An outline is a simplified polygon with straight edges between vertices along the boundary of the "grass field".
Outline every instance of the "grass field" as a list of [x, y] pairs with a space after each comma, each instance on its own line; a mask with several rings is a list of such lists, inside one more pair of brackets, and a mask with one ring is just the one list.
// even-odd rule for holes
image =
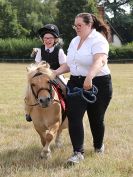
[[92, 141], [89, 125], [86, 116], [84, 117], [85, 135], [85, 161], [79, 165], [68, 169], [64, 167], [64, 163], [72, 152], [72, 148], [70, 142], [67, 130], [62, 133], [64, 145], [61, 149], [56, 149], [53, 142], [52, 147], [52, 159], [46, 161], [39, 158], [39, 155], [42, 147], [40, 142], [40, 138], [34, 129], [33, 124], [25, 121], [23, 103], [26, 81], [26, 64], [9, 64], [1, 63], [0, 66], [0, 177], [133, 177], [133, 101], [133, 64], [113, 64], [109, 65], [112, 73], [113, 87], [113, 98], [107, 111], [105, 121], [106, 126], [105, 137], [105, 153], [103, 156], [97, 155], [93, 152]]

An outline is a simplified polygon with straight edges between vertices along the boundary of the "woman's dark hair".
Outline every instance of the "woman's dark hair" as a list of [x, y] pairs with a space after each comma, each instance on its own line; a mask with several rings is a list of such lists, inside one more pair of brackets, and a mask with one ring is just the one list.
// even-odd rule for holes
[[92, 23], [92, 28], [95, 28], [96, 30], [104, 35], [109, 42], [110, 38], [110, 29], [108, 25], [101, 19], [98, 19], [95, 15], [88, 13], [81, 13], [77, 15], [76, 18], [79, 17], [83, 18], [83, 21], [87, 24]]

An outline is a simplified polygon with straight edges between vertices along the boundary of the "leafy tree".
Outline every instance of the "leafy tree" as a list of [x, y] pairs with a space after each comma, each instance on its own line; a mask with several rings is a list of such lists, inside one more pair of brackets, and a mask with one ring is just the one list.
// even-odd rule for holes
[[124, 43], [131, 42], [133, 41], [133, 35], [132, 31], [133, 27], [133, 15], [127, 14], [119, 16], [117, 23], [115, 23], [115, 20], [114, 22], [112, 18], [111, 21], [111, 22], [113, 26], [114, 26], [116, 30], [120, 35], [122, 39], [123, 44]]
[[[98, 0], [97, 2], [100, 4], [104, 5], [106, 16], [106, 18], [114, 29], [115, 29], [121, 38], [123, 43], [130, 42], [133, 40], [133, 34], [131, 32], [133, 28], [133, 14], [127, 14], [126, 12], [123, 8], [123, 6], [127, 6], [128, 5], [132, 7], [133, 1], [133, 0], [115, 0], [111, 1], [107, 0]], [[109, 12], [110, 15], [106, 14]], [[111, 18], [110, 16], [111, 14]]]
[[98, 3], [104, 5], [106, 13], [108, 12], [112, 15], [114, 19], [118, 17], [116, 16], [120, 16], [122, 13], [123, 15], [127, 12], [123, 9], [124, 4], [125, 6], [131, 3], [131, 1], [133, 1], [133, 0], [116, 0], [111, 1], [107, 0], [97, 0]]
[[96, 6], [96, 5], [95, 1], [91, 0], [61, 0], [57, 2], [57, 6], [58, 10], [57, 17], [56, 21], [65, 43], [64, 49], [65, 48], [67, 48], [71, 40], [75, 35], [75, 31], [72, 28], [72, 24], [73, 26], [75, 16], [79, 13], [84, 12], [91, 12], [95, 13], [97, 11]]
[[131, 15], [133, 15], [133, 0], [130, 1], [130, 5], [131, 7], [130, 6], [131, 11]]
[[22, 30], [24, 34], [25, 32], [26, 34], [26, 32], [18, 22], [17, 17], [17, 10], [12, 8], [11, 3], [7, 1], [0, 1], [0, 28], [1, 33], [0, 37], [3, 38], [10, 37], [14, 38], [12, 37], [18, 37], [21, 33], [22, 35]]
[[55, 20], [56, 12], [55, 3], [57, 2], [50, 0], [45, 1], [39, 0], [7, 0], [10, 1], [13, 7], [17, 9], [17, 14], [18, 20], [22, 26], [24, 28], [29, 31], [29, 33], [33, 35], [32, 33], [31, 33], [34, 28], [34, 32], [35, 31], [41, 27], [45, 24], [47, 23], [51, 23]]

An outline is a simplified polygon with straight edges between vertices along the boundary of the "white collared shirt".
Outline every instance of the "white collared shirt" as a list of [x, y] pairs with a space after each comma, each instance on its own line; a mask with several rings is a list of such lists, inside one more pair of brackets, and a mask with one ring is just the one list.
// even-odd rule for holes
[[[59, 58], [59, 64], [61, 65], [65, 63], [66, 63], [66, 56], [63, 50], [64, 49], [59, 49], [58, 60]], [[42, 58], [41, 57], [41, 49], [38, 49], [38, 51], [36, 55], [35, 60], [36, 62], [40, 62]], [[50, 48], [46, 48], [45, 46], [45, 50], [49, 49], [49, 53], [52, 53], [54, 49], [54, 47]]]
[[[93, 55], [97, 54], [98, 53], [103, 53], [107, 55], [108, 56], [109, 49], [109, 45], [105, 37], [94, 29], [93, 29], [89, 36], [86, 39], [80, 48], [78, 50], [78, 45], [80, 41], [80, 37], [78, 36], [77, 36], [74, 38], [72, 40], [69, 46], [67, 56], [67, 63], [70, 68], [70, 71], [71, 75], [78, 76], [86, 76], [88, 73], [89, 69], [93, 62]], [[97, 72], [97, 76], [101, 76], [105, 75], [110, 74], [110, 71], [106, 63], [99, 72], [98, 74]]]

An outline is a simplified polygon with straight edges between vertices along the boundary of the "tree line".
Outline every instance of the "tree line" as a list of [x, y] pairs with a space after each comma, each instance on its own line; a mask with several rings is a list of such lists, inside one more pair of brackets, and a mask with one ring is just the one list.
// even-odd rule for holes
[[[109, 0], [51, 0], [0, 0], [0, 38], [4, 39], [9, 38], [33, 38], [36, 36], [36, 32], [39, 28], [48, 23], [53, 23], [59, 26], [62, 39], [64, 40], [66, 47], [70, 41], [75, 34], [74, 30], [72, 28], [73, 23], [75, 15], [81, 12], [89, 12], [94, 14], [99, 15], [97, 5], [103, 5], [105, 10], [105, 14], [104, 18], [115, 30], [121, 36], [123, 43], [127, 43], [133, 41], [133, 35], [132, 31], [133, 27], [133, 0], [114, 0], [110, 2]], [[127, 14], [123, 7], [128, 5], [130, 8], [130, 13]], [[111, 13], [111, 18], [110, 16]]]

